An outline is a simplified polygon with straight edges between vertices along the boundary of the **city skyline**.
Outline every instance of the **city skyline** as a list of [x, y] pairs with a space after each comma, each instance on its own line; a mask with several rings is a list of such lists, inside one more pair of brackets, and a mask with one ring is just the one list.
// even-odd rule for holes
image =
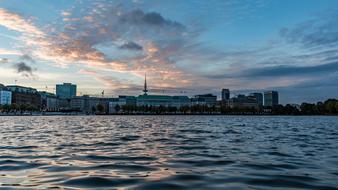
[[281, 104], [319, 101], [329, 98], [337, 98], [338, 44], [338, 26], [334, 23], [338, 18], [337, 10], [331, 7], [337, 7], [338, 2], [333, 0], [317, 1], [272, 1], [268, 0], [246, 1], [162, 1], [142, 0], [120, 1], [70, 1], [62, 0], [58, 2], [41, 0], [24, 1], [12, 0], [0, 0], [0, 83], [30, 86], [43, 91], [47, 85], [47, 90], [53, 92], [54, 85], [63, 81], [78, 84], [80, 94], [99, 94], [104, 90], [107, 95], [130, 94], [141, 94], [145, 72], [150, 93], [182, 94], [189, 96], [196, 94], [211, 93], [220, 95], [220, 89], [225, 88], [237, 93], [262, 92], [272, 90], [278, 90]]

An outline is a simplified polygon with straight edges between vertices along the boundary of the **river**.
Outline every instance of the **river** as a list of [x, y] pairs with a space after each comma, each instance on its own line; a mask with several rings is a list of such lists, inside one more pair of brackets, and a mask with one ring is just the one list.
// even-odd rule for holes
[[0, 117], [0, 189], [162, 189], [284, 189], [321, 189], [325, 190], [338, 189], [338, 117], [320, 116], [303, 117], [283, 116], [29, 116]]

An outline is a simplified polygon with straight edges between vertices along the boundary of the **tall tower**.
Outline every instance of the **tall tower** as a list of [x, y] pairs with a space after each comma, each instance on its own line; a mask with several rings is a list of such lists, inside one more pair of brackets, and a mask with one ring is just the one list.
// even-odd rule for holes
[[266, 106], [273, 107], [279, 104], [279, 96], [277, 91], [266, 91], [268, 92], [264, 92], [264, 106]]
[[222, 98], [221, 96], [222, 100], [222, 101], [226, 101], [230, 99], [230, 90], [228, 89], [222, 89]]
[[146, 95], [147, 95], [148, 90], [147, 87], [146, 74], [145, 75], [144, 89], [143, 91], [145, 96]]

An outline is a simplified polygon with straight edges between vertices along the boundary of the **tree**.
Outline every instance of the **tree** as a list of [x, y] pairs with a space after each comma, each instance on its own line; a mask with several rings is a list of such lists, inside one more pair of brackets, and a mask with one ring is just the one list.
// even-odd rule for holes
[[20, 112], [21, 111], [25, 111], [29, 110], [30, 105], [24, 104], [23, 104], [19, 105]]
[[19, 109], [19, 105], [15, 104], [11, 104], [9, 109], [15, 111], [13, 110], [17, 111]]
[[2, 106], [2, 110], [6, 112], [8, 112], [10, 109], [10, 105], [6, 104]]
[[117, 104], [115, 107], [115, 110], [117, 114], [121, 109], [120, 105]]
[[97, 109], [99, 112], [100, 113], [104, 112], [104, 106], [102, 104], [98, 104], [97, 107]]
[[303, 103], [301, 105], [301, 110], [302, 114], [308, 115], [312, 115], [316, 114], [316, 108], [315, 104]]
[[177, 107], [169, 107], [168, 110], [170, 113], [176, 113], [177, 111]]
[[96, 110], [95, 105], [94, 107], [93, 105], [91, 109], [93, 114], [94, 112], [95, 114]]
[[188, 111], [190, 110], [190, 107], [188, 106], [181, 106], [179, 110], [180, 112], [185, 114], [189, 112]]
[[333, 114], [337, 113], [336, 106], [336, 100], [334, 99], [330, 99], [326, 101], [325, 102], [325, 108], [328, 113], [329, 114]]

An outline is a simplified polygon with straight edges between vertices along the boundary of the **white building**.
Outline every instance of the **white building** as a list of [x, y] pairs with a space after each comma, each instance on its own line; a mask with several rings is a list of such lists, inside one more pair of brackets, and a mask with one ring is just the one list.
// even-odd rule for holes
[[191, 106], [191, 102], [188, 96], [175, 96], [155, 95], [141, 95], [137, 97], [137, 106], [146, 106], [157, 107], [161, 106], [166, 107], [174, 107], [179, 108], [185, 106]]
[[12, 102], [12, 93], [11, 91], [1, 90], [0, 91], [0, 105], [10, 105]]
[[55, 94], [43, 91], [39, 92], [41, 96], [41, 104], [43, 109], [47, 111], [58, 111], [59, 107], [59, 100], [56, 96]]
[[[123, 106], [127, 105], [132, 106], [136, 106], [136, 97], [132, 96], [120, 96], [117, 98], [112, 98], [110, 99], [108, 104], [109, 114], [111, 114], [119, 112], [123, 107]], [[116, 110], [116, 109], [118, 106], [120, 110]]]

